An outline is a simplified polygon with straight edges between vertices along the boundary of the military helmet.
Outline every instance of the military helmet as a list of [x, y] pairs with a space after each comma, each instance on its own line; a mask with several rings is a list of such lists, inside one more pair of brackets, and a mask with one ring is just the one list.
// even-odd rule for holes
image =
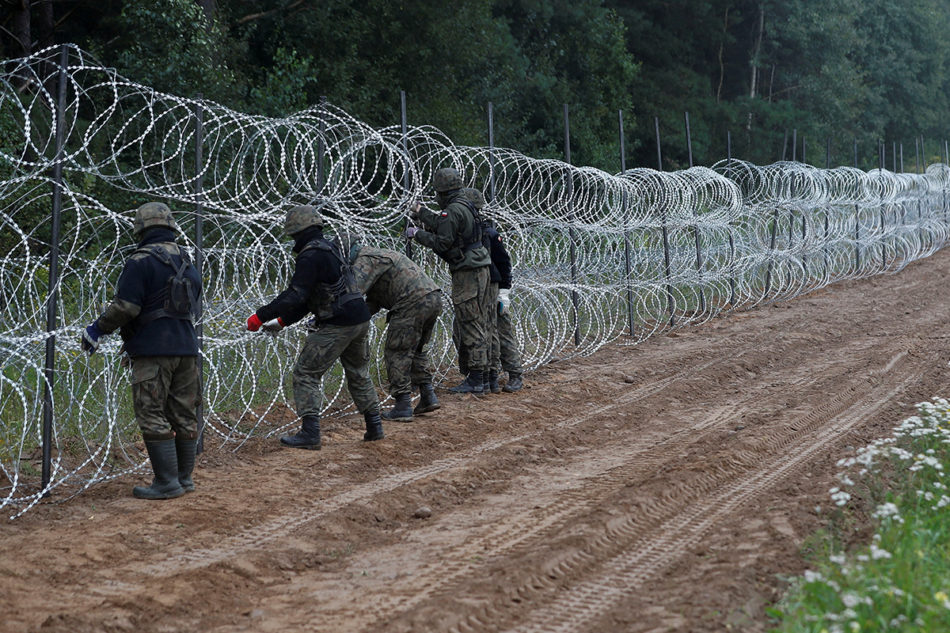
[[159, 202], [149, 202], [138, 207], [135, 212], [133, 222], [133, 236], [138, 239], [143, 234], [145, 230], [154, 227], [165, 227], [170, 229], [177, 230], [178, 226], [169, 208], [166, 204]]
[[299, 205], [292, 208], [287, 212], [284, 223], [284, 234], [292, 236], [312, 226], [322, 227], [325, 224], [323, 218], [314, 206], [310, 205]]
[[456, 190], [464, 187], [460, 173], [455, 168], [441, 168], [434, 173], [433, 180], [434, 189], [438, 192], [446, 192]]
[[486, 202], [483, 193], [477, 189], [473, 188], [464, 188], [462, 191], [465, 196], [473, 205], [478, 211], [484, 208]]

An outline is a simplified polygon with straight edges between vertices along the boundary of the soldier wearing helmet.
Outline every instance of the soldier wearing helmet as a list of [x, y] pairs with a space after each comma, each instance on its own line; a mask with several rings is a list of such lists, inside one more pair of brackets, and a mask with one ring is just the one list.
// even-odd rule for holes
[[[485, 198], [481, 191], [473, 188], [467, 188], [462, 191], [479, 212], [482, 219], [483, 244], [489, 252], [491, 260], [490, 273], [490, 292], [493, 308], [490, 314], [489, 324], [490, 336], [489, 373], [483, 377], [485, 391], [500, 393], [498, 366], [508, 373], [508, 379], [503, 391], [510, 392], [519, 391], [523, 385], [520, 347], [514, 335], [510, 307], [510, 291], [512, 283], [512, 268], [510, 256], [505, 246], [504, 241], [489, 219], [484, 216]], [[459, 355], [459, 364], [461, 372], [466, 374], [467, 358], [460, 350]], [[453, 339], [458, 349], [458, 333], [453, 330]]]
[[198, 345], [194, 322], [200, 296], [201, 281], [185, 250], [176, 243], [178, 227], [170, 209], [163, 203], [149, 202], [135, 210], [132, 235], [139, 240], [137, 247], [125, 264], [118, 280], [115, 298], [98, 318], [84, 330], [81, 339], [82, 348], [91, 355], [99, 347], [99, 338], [118, 329], [124, 342], [124, 348], [131, 360], [133, 407], [150, 459], [154, 477], [152, 485], [132, 488], [134, 496], [146, 499], [167, 499], [177, 497], [194, 490], [193, 472], [198, 434], [197, 408], [200, 391], [197, 365]]
[[301, 430], [280, 440], [284, 446], [317, 450], [321, 449], [320, 413], [323, 407], [322, 375], [339, 359], [343, 367], [348, 389], [358, 409], [364, 416], [366, 428], [363, 440], [372, 441], [384, 438], [377, 394], [369, 373], [369, 333], [370, 311], [357, 285], [350, 264], [338, 243], [327, 240], [323, 234], [324, 220], [318, 209], [309, 204], [292, 207], [286, 214], [283, 232], [295, 241], [292, 249], [296, 256], [295, 269], [288, 288], [267, 304], [261, 307], [247, 319], [247, 330], [279, 331], [313, 313], [313, 317], [308, 323], [307, 336], [293, 371], [293, 386], [295, 405], [302, 422]]
[[465, 380], [453, 389], [456, 393], [484, 393], [483, 380], [488, 370], [490, 341], [489, 322], [493, 301], [489, 293], [490, 256], [481, 239], [481, 224], [477, 211], [462, 191], [463, 183], [460, 173], [454, 168], [441, 168], [434, 173], [433, 183], [440, 212], [432, 212], [415, 204], [413, 212], [423, 228], [409, 227], [406, 236], [431, 249], [448, 264], [452, 279], [452, 298], [455, 320], [454, 328], [459, 331], [459, 350], [467, 359], [467, 374]]

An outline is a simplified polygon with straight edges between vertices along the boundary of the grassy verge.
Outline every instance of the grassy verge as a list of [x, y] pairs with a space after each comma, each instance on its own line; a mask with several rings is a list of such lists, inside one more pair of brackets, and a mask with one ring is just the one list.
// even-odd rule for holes
[[[795, 579], [784, 600], [769, 613], [778, 620], [775, 632], [849, 633], [853, 632], [950, 631], [950, 470], [950, 402], [941, 398], [918, 405], [918, 415], [908, 418], [895, 429], [891, 437], [879, 440], [858, 451], [855, 457], [841, 460], [840, 486], [830, 490], [831, 498], [838, 509], [829, 531], [816, 538], [819, 552], [802, 578]], [[868, 512], [873, 531], [860, 547], [847, 548], [841, 534], [853, 529], [862, 511]]]

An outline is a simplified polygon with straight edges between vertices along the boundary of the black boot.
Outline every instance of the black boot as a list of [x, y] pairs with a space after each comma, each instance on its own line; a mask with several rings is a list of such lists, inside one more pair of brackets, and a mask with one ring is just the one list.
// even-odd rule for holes
[[420, 401], [413, 411], [413, 415], [417, 415], [434, 411], [441, 407], [433, 387], [430, 383], [419, 384], [420, 396]]
[[321, 447], [321, 438], [319, 420], [319, 416], [315, 415], [305, 415], [302, 420], [302, 429], [294, 435], [290, 436], [285, 436], [280, 439], [281, 444], [291, 447], [313, 450], [319, 450]]
[[508, 380], [503, 390], [510, 393], [519, 391], [523, 388], [522, 374], [519, 373], [509, 372]]
[[167, 440], [145, 441], [146, 448], [149, 455], [154, 476], [153, 483], [149, 487], [137, 486], [133, 488], [133, 495], [138, 498], [155, 500], [175, 498], [184, 495], [185, 491], [180, 484], [178, 478], [178, 466], [175, 440], [172, 438]]
[[495, 370], [490, 370], [488, 376], [488, 380], [485, 384], [487, 385], [486, 392], [490, 390], [491, 393], [496, 394], [501, 392], [498, 380], [498, 372]]
[[193, 468], [194, 470], [197, 443], [197, 439], [187, 439], [176, 437], [175, 441], [176, 447], [178, 470], [178, 481], [182, 488], [187, 492], [194, 492], [195, 486], [192, 477]]
[[364, 417], [366, 426], [366, 431], [364, 434], [364, 441], [375, 441], [385, 438], [380, 415], [378, 411], [364, 413]]
[[387, 420], [404, 421], [411, 421], [414, 412], [411, 403], [412, 393], [397, 394], [394, 407], [390, 410], [381, 414], [382, 418]]
[[464, 381], [458, 385], [449, 389], [450, 392], [455, 393], [471, 393], [479, 395], [483, 394], [484, 392], [483, 372], [479, 370], [472, 370]]

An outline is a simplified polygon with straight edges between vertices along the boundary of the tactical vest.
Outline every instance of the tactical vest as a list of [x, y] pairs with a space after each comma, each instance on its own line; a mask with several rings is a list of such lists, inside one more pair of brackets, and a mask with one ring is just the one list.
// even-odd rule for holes
[[460, 198], [453, 201], [462, 204], [468, 209], [472, 216], [472, 231], [468, 236], [456, 235], [454, 242], [446, 251], [435, 251], [438, 256], [451, 265], [459, 264], [464, 258], [467, 252], [483, 245], [482, 232], [482, 221], [479, 213], [471, 202], [463, 198]]
[[298, 255], [308, 250], [315, 249], [331, 253], [340, 264], [340, 270], [341, 274], [338, 280], [332, 283], [317, 283], [307, 302], [307, 307], [315, 316], [317, 322], [322, 322], [343, 314], [343, 306], [353, 300], [362, 298], [362, 294], [359, 289], [349, 261], [343, 257], [340, 246], [337, 241], [331, 242], [323, 238], [315, 238], [306, 244], [300, 251]]
[[137, 249], [133, 254], [143, 253], [154, 257], [175, 272], [168, 277], [164, 287], [157, 293], [148, 297], [144, 303], [142, 312], [121, 330], [123, 341], [131, 338], [146, 325], [160, 318], [171, 318], [193, 322], [198, 305], [198, 289], [194, 288], [192, 281], [185, 275], [192, 263], [183, 249], [179, 249], [181, 264], [176, 267], [168, 251], [155, 244], [150, 244]]

